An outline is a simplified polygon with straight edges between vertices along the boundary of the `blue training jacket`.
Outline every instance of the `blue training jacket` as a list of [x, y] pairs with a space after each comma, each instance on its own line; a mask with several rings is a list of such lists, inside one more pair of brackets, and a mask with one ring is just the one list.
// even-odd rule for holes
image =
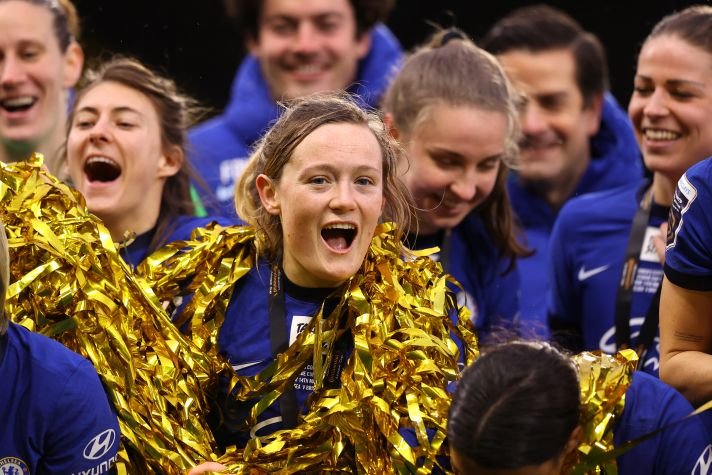
[[[256, 57], [248, 55], [242, 63], [233, 82], [230, 100], [224, 113], [193, 128], [189, 135], [191, 146], [191, 162], [215, 197], [201, 196], [209, 211], [232, 217], [235, 213], [233, 203], [234, 186], [247, 161], [252, 146], [279, 116], [280, 108], [272, 98]], [[360, 61], [356, 79], [349, 91], [357, 96], [366, 106], [376, 108], [393, 75], [402, 61], [403, 52], [397, 40], [386, 26], [378, 25], [372, 31], [372, 45], [366, 57]]]
[[[553, 226], [558, 214], [558, 210], [553, 209], [540, 197], [519, 182], [516, 174], [512, 174], [508, 183], [511, 202], [525, 234], [527, 247], [536, 251], [533, 256], [519, 260], [519, 267], [522, 278], [521, 309], [522, 330], [526, 336], [548, 337], [548, 332], [540, 330], [546, 328], [546, 317], [547, 313], [546, 296], [549, 287], [548, 268], [548, 243]], [[591, 161], [575, 190], [573, 196], [638, 183], [643, 173], [639, 150], [629, 119], [611, 94], [605, 94], [601, 123], [598, 133], [591, 140]]]

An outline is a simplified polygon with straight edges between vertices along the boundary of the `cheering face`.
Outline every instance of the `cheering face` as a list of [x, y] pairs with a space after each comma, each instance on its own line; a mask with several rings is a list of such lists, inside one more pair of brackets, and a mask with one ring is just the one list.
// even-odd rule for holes
[[79, 47], [73, 43], [63, 54], [54, 31], [52, 14], [45, 7], [34, 5], [26, 1], [2, 1], [0, 5], [0, 139], [4, 141], [29, 142], [36, 145], [56, 133], [63, 133], [67, 90], [75, 84], [81, 72], [83, 56]]
[[283, 236], [283, 268], [286, 275], [292, 282], [305, 287], [334, 287], [346, 281], [358, 271], [366, 254], [384, 205], [383, 172], [383, 157], [378, 141], [369, 128], [364, 125], [339, 123], [320, 126], [303, 140], [296, 148], [290, 160], [285, 166], [278, 180], [272, 180], [261, 174], [257, 179], [257, 185], [263, 205], [269, 213], [280, 217]]
[[494, 187], [504, 154], [507, 131], [507, 121], [504, 114], [472, 107], [456, 107], [445, 105], [435, 105], [430, 110], [426, 119], [409, 134], [403, 136], [402, 141], [408, 157], [402, 168], [404, 182], [415, 199], [419, 224], [418, 231], [423, 234], [431, 234], [441, 229], [453, 228], [490, 195]]
[[152, 228], [157, 220], [163, 188], [166, 178], [178, 172], [183, 157], [175, 152], [166, 153], [162, 144], [159, 120], [155, 107], [145, 95], [133, 89], [114, 82], [103, 82], [95, 86], [83, 95], [75, 107], [75, 112], [67, 142], [67, 156], [70, 174], [75, 186], [85, 196], [89, 210], [104, 220], [112, 233], [127, 231], [144, 232]]
[[358, 37], [355, 15], [350, 0], [263, 0], [257, 39], [248, 41], [249, 51], [259, 59], [263, 73], [269, 85], [272, 97], [277, 100], [297, 98], [320, 92], [344, 90], [356, 79], [358, 61], [365, 56], [370, 46], [370, 34], [366, 33]]
[[712, 122], [710, 114], [712, 110], [712, 55], [676, 36], [664, 35], [646, 41], [640, 53], [634, 84], [634, 91], [629, 106], [629, 113], [643, 154], [646, 167], [668, 177], [675, 183], [688, 167], [712, 154]]
[[520, 146], [520, 162], [517, 172], [519, 177], [526, 182], [539, 182], [553, 185], [570, 180], [578, 180], [579, 173], [583, 173], [590, 157], [589, 140], [598, 130], [600, 122], [600, 99], [587, 106], [575, 80], [576, 69], [573, 54], [567, 49], [534, 52], [515, 50], [499, 55], [498, 58], [513, 84], [524, 97], [525, 103], [520, 114], [523, 136]]

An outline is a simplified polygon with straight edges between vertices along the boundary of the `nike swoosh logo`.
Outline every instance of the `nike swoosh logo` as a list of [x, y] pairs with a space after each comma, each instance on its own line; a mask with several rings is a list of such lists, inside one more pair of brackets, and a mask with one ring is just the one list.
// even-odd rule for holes
[[610, 265], [606, 265], [598, 267], [592, 269], [586, 270], [584, 265], [581, 267], [578, 274], [578, 281], [584, 281], [608, 269]]

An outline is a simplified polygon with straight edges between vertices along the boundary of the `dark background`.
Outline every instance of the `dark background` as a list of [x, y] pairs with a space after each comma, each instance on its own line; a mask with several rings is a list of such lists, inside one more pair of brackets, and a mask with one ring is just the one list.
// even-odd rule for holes
[[[219, 112], [227, 101], [232, 78], [244, 52], [241, 37], [224, 13], [222, 0], [125, 0], [119, 1], [75, 0], [82, 22], [82, 42], [90, 62], [119, 53], [133, 55], [175, 79], [181, 88], [214, 112]], [[570, 0], [548, 2], [572, 15], [583, 27], [599, 36], [608, 52], [612, 91], [625, 106], [630, 96], [636, 56], [641, 43], [654, 24], [666, 14], [697, 2], [677, 0]], [[426, 38], [433, 30], [428, 21], [449, 27], [453, 22], [477, 40], [499, 18], [514, 8], [538, 2], [515, 0], [493, 0], [486, 2], [471, 0], [399, 0], [387, 23], [407, 50]]]

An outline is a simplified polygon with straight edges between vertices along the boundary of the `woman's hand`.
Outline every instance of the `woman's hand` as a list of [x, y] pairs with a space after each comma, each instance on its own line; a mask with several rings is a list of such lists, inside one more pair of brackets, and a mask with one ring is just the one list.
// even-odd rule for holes
[[214, 462], [205, 462], [193, 468], [189, 471], [187, 475], [199, 475], [208, 473], [213, 472], [221, 472], [227, 469], [227, 467], [221, 464]]

